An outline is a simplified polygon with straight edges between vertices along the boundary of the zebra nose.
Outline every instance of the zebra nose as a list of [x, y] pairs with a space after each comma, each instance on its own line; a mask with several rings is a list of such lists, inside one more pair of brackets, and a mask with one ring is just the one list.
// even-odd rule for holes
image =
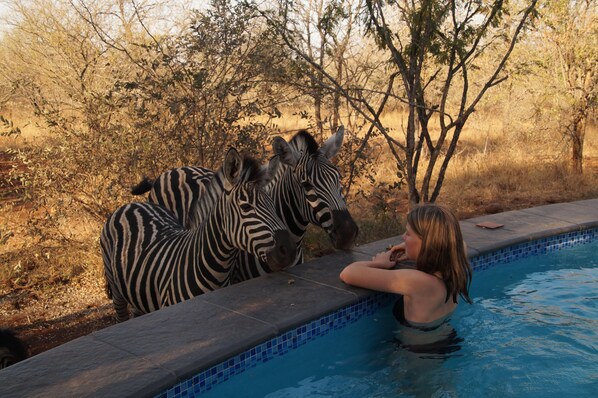
[[288, 231], [284, 230], [275, 231], [274, 236], [275, 245], [267, 254], [266, 259], [268, 264], [273, 271], [277, 271], [285, 268], [293, 264], [296, 256], [296, 245]]
[[332, 243], [336, 249], [347, 250], [353, 247], [354, 244], [358, 235], [359, 229], [357, 225], [354, 221], [350, 213], [346, 210], [337, 210], [332, 212], [333, 226], [331, 235]]

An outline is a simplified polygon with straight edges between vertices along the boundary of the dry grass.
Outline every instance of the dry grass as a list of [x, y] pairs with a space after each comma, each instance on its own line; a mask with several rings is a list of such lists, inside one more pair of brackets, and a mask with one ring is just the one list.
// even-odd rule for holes
[[87, 280], [102, 280], [103, 276], [99, 251], [99, 226], [86, 218], [74, 216], [62, 222], [71, 224], [49, 232], [40, 231], [40, 226], [31, 225], [31, 221], [37, 217], [43, 220], [39, 211], [35, 212], [25, 205], [5, 206], [0, 209], [1, 216], [4, 221], [0, 226], [0, 236], [6, 237], [0, 246], [0, 295], [7, 294], [16, 291], [26, 291], [36, 295], [41, 295], [60, 286]]
[[[594, 125], [587, 126], [584, 157], [585, 171], [583, 175], [578, 175], [571, 171], [569, 164], [570, 150], [565, 140], [557, 133], [545, 131], [537, 126], [523, 122], [507, 124], [498, 119], [477, 116], [471, 120], [462, 133], [456, 152], [448, 167], [439, 202], [448, 204], [464, 218], [484, 213], [486, 208], [491, 208], [508, 210], [542, 204], [598, 197], [598, 127]], [[396, 126], [401, 126], [405, 115], [395, 114], [387, 116], [386, 123]], [[392, 162], [382, 163], [376, 180], [384, 181], [388, 169], [393, 167]], [[400, 129], [395, 128], [396, 139], [401, 137]]]
[[441, 200], [449, 203], [464, 215], [475, 212], [482, 204], [496, 204], [505, 209], [527, 207], [537, 204], [561, 202], [598, 196], [598, 131], [594, 128], [588, 130], [585, 156], [586, 171], [582, 176], [572, 172], [569, 166], [569, 148], [560, 136], [546, 134], [541, 136], [533, 135], [526, 135], [524, 131], [515, 131], [509, 134], [500, 132], [487, 135], [488, 139], [481, 140], [471, 136], [471, 131], [467, 131], [460, 146], [461, 153], [456, 156], [448, 172]]
[[[598, 128], [592, 125], [588, 128], [585, 146], [586, 172], [582, 176], [571, 173], [567, 165], [568, 155], [567, 145], [559, 135], [539, 132], [536, 126], [474, 114], [463, 132], [455, 155], [448, 169], [439, 202], [448, 204], [464, 217], [483, 213], [485, 207], [496, 204], [504, 210], [538, 204], [573, 200], [598, 196]], [[362, 224], [360, 243], [378, 239], [393, 233], [396, 227], [400, 228], [402, 215], [407, 211], [407, 199], [405, 190], [391, 190], [386, 187], [393, 182], [395, 166], [385, 147], [385, 143], [379, 140], [376, 151], [378, 168], [374, 175], [376, 183], [373, 187], [368, 181], [361, 187], [367, 194], [367, 198], [350, 198], [350, 204], [357, 220]], [[4, 206], [0, 208], [3, 218], [0, 231], [0, 258], [8, 256], [22, 245], [14, 236], [26, 236], [22, 223], [33, 215]], [[90, 248], [95, 244], [101, 227], [92, 221], [73, 218], [69, 220], [62, 220], [65, 233], [79, 236], [78, 242], [90, 242], [86, 245]], [[24, 140], [34, 140], [44, 133], [29, 121], [22, 137], [15, 139], [1, 138], [0, 149], [19, 147]], [[49, 253], [62, 251], [66, 254], [52, 254], [53, 259], [63, 259], [68, 264], [68, 255], [64, 248], [48, 247], [37, 248], [38, 242], [29, 242], [34, 257], [21, 262], [35, 262], [37, 258], [45, 258]], [[403, 139], [404, 114], [393, 112], [387, 114], [383, 120], [399, 141]], [[277, 121], [280, 131], [292, 131], [307, 127], [307, 120], [297, 115], [291, 115]], [[329, 251], [314, 229], [309, 231], [316, 237], [307, 240], [308, 246], [312, 240], [315, 254]], [[13, 264], [5, 264], [0, 271], [0, 280], [12, 279], [20, 266]], [[77, 265], [75, 271], [66, 272], [67, 278], [79, 274]], [[98, 252], [91, 254], [90, 261], [99, 261]], [[58, 273], [57, 281], [65, 278]], [[86, 264], [83, 269], [94, 268]]]

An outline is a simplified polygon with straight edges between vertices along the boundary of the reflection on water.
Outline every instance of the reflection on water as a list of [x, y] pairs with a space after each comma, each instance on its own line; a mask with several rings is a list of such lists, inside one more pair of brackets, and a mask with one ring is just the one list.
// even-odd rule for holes
[[397, 323], [398, 327], [395, 331], [394, 349], [389, 353], [389, 368], [393, 369], [390, 382], [395, 385], [396, 396], [407, 397], [457, 397], [452, 371], [444, 368], [443, 364], [452, 357], [460, 356], [457, 352], [461, 350], [461, 344], [463, 340], [447, 320], [436, 328], [424, 330], [403, 325]]
[[443, 359], [445, 355], [460, 350], [459, 343], [463, 341], [457, 334], [450, 322], [451, 313], [433, 322], [423, 324], [411, 322], [406, 320], [404, 312], [404, 297], [399, 294], [393, 308], [393, 314], [397, 322], [398, 327], [394, 332], [394, 336], [400, 347], [414, 353], [422, 354]]
[[[407, 343], [399, 338], [395, 339], [400, 349], [404, 349], [415, 354], [420, 354], [418, 358], [425, 359], [445, 359], [449, 357], [449, 354], [453, 354], [461, 349], [460, 343], [464, 340], [458, 336], [456, 331], [447, 323], [447, 331], [432, 338], [427, 336], [422, 339], [423, 336], [418, 336], [419, 342], [413, 342], [414, 339], [409, 339], [410, 343]], [[423, 332], [422, 333], [432, 334], [435, 332]]]

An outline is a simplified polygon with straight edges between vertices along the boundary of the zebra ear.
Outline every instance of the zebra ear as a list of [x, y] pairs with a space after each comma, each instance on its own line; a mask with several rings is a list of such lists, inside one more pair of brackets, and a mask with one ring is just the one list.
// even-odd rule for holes
[[227, 181], [232, 185], [238, 182], [241, 174], [242, 166], [242, 160], [241, 156], [235, 148], [230, 148], [227, 152], [225, 156], [223, 167], [224, 175]]
[[273, 140], [272, 145], [274, 154], [278, 156], [281, 162], [291, 167], [295, 167], [299, 158], [299, 154], [295, 152], [287, 142], [282, 137], [276, 136]]
[[340, 149], [343, 141], [344, 135], [344, 126], [340, 126], [336, 133], [331, 136], [327, 141], [322, 144], [320, 150], [323, 155], [330, 159], [336, 155]]

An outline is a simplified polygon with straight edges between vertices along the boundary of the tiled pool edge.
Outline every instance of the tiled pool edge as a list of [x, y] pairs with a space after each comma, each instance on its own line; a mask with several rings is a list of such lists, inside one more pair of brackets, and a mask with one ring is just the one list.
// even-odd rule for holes
[[[83, 396], [106, 397], [150, 397], [172, 390], [176, 386], [191, 379], [203, 370], [287, 332], [341, 308], [346, 308], [361, 300], [367, 300], [370, 294], [362, 289], [348, 287], [338, 280], [338, 274], [344, 265], [356, 260], [371, 257], [399, 239], [395, 237], [358, 247], [350, 252], [338, 252], [284, 272], [272, 274], [227, 289], [223, 289], [85, 336], [0, 371], [0, 397], [78, 397]], [[598, 198], [584, 201], [551, 205], [485, 216], [461, 222], [471, 259], [479, 257], [477, 269], [490, 262], [509, 261], [507, 257], [533, 252], [532, 241], [556, 235], [584, 233], [592, 229], [593, 237], [579, 239], [596, 239], [598, 224]], [[504, 223], [505, 227], [498, 230], [485, 230], [475, 226], [480, 220]], [[492, 252], [498, 252], [508, 246], [515, 249], [492, 258]]]
[[356, 322], [365, 316], [375, 313], [378, 309], [391, 303], [391, 295], [385, 294], [373, 294], [367, 297], [360, 299], [355, 303], [328, 314], [299, 327], [285, 332], [253, 348], [211, 367], [157, 395], [156, 398], [177, 398], [202, 394], [210, 390], [214, 387], [243, 372], [260, 364], [285, 354], [329, 333]]
[[483, 254], [470, 258], [470, 262], [475, 271], [483, 270], [501, 263], [506, 263], [532, 256], [558, 251], [562, 249], [592, 242], [598, 239], [598, 227], [594, 227], [589, 229], [573, 231], [531, 241], [524, 242]]
[[[330, 331], [342, 328], [357, 321], [362, 317], [373, 313], [382, 307], [391, 303], [391, 295], [385, 294], [373, 294], [365, 298], [361, 298], [355, 303], [312, 321], [306, 325], [286, 332], [253, 348], [235, 356], [228, 360], [213, 366], [159, 394], [154, 398], [179, 398], [200, 395], [246, 370], [273, 359], [320, 337], [327, 335]], [[475, 273], [490, 267], [528, 257], [560, 250], [566, 248], [588, 243], [598, 240], [598, 227], [584, 230], [577, 230], [522, 243], [469, 258]], [[320, 325], [325, 326], [321, 331]]]

